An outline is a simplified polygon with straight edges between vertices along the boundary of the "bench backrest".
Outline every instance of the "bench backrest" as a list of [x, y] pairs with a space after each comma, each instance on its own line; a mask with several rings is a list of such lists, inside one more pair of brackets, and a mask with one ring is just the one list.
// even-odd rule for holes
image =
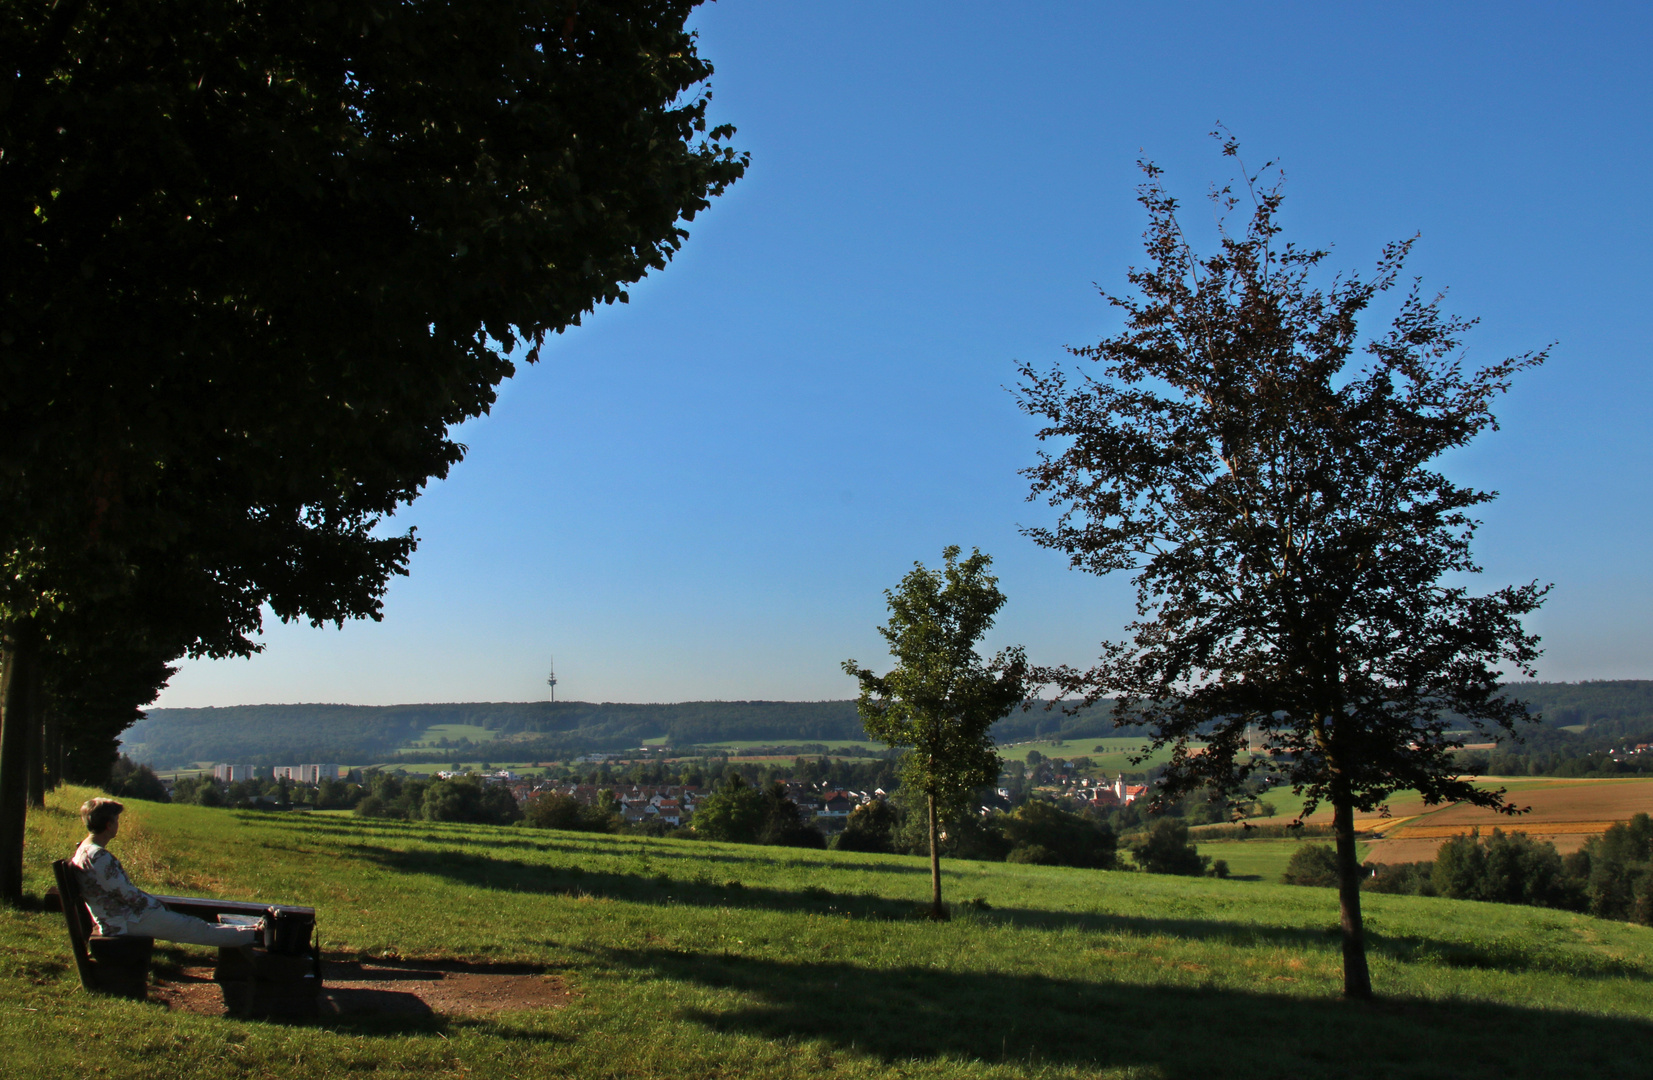
[[89, 990], [95, 989], [96, 981], [87, 942], [93, 930], [90, 914], [85, 905], [76, 869], [67, 861], [61, 859], [53, 862], [52, 866], [79, 976], [83, 987]]

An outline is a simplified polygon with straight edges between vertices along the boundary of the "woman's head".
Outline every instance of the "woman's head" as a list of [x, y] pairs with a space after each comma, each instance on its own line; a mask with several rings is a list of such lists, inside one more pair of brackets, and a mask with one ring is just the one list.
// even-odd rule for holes
[[79, 811], [86, 829], [93, 834], [100, 834], [106, 832], [115, 823], [124, 809], [124, 805], [115, 799], [104, 797], [97, 797], [85, 802]]

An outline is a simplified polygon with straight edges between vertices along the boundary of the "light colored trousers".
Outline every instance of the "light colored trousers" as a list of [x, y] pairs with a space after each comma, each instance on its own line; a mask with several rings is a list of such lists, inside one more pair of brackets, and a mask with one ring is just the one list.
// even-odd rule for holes
[[256, 944], [259, 939], [258, 928], [221, 925], [163, 908], [147, 910], [129, 921], [126, 928], [126, 935], [146, 936], [181, 943], [220, 947], [236, 947]]

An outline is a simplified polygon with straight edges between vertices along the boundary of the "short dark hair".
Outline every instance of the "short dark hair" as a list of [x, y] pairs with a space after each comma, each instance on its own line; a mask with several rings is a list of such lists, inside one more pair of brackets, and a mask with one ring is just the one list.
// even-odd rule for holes
[[86, 828], [94, 834], [103, 832], [115, 821], [125, 808], [123, 804], [114, 799], [105, 797], [96, 797], [84, 803], [80, 810], [80, 815]]

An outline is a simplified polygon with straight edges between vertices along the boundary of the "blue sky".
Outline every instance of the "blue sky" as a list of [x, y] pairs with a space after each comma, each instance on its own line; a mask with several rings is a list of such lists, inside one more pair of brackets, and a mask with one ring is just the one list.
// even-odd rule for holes
[[1471, 364], [1557, 343], [1547, 366], [1523, 376], [1499, 409], [1502, 427], [1446, 462], [1453, 478], [1501, 491], [1477, 539], [1486, 588], [1539, 578], [1556, 586], [1534, 626], [1545, 638], [1542, 679], [1653, 678], [1649, 413], [1653, 248], [1650, 242], [1649, 8], [1625, 5], [803, 3], [725, 0], [697, 15], [701, 50], [716, 64], [714, 111], [754, 158], [748, 177], [696, 221], [676, 262], [557, 340], [505, 387], [494, 413], [463, 430], [468, 460], [395, 520], [420, 530], [411, 576], [391, 585], [383, 621], [322, 630], [272, 624], [254, 660], [187, 663], [159, 702], [168, 706], [304, 701], [381, 702], [538, 699], [554, 654], [561, 698], [586, 700], [815, 699], [852, 696], [842, 659], [884, 666], [882, 590], [953, 542], [991, 553], [1008, 601], [989, 646], [1022, 642], [1036, 661], [1083, 663], [1131, 617], [1129, 583], [1083, 576], [1018, 533], [1052, 513], [1023, 499], [1035, 442], [1009, 391], [1018, 360], [1047, 365], [1119, 328], [1094, 286], [1122, 287], [1126, 267], [1141, 260], [1137, 157], [1161, 163], [1198, 239], [1211, 235], [1203, 191], [1229, 173], [1208, 133], [1219, 119], [1239, 137], [1248, 162], [1279, 158], [1287, 174], [1285, 222], [1293, 240], [1335, 247], [1330, 266], [1367, 271], [1384, 241], [1422, 233], [1410, 269], [1449, 294], [1448, 309], [1483, 320], [1467, 344]]

